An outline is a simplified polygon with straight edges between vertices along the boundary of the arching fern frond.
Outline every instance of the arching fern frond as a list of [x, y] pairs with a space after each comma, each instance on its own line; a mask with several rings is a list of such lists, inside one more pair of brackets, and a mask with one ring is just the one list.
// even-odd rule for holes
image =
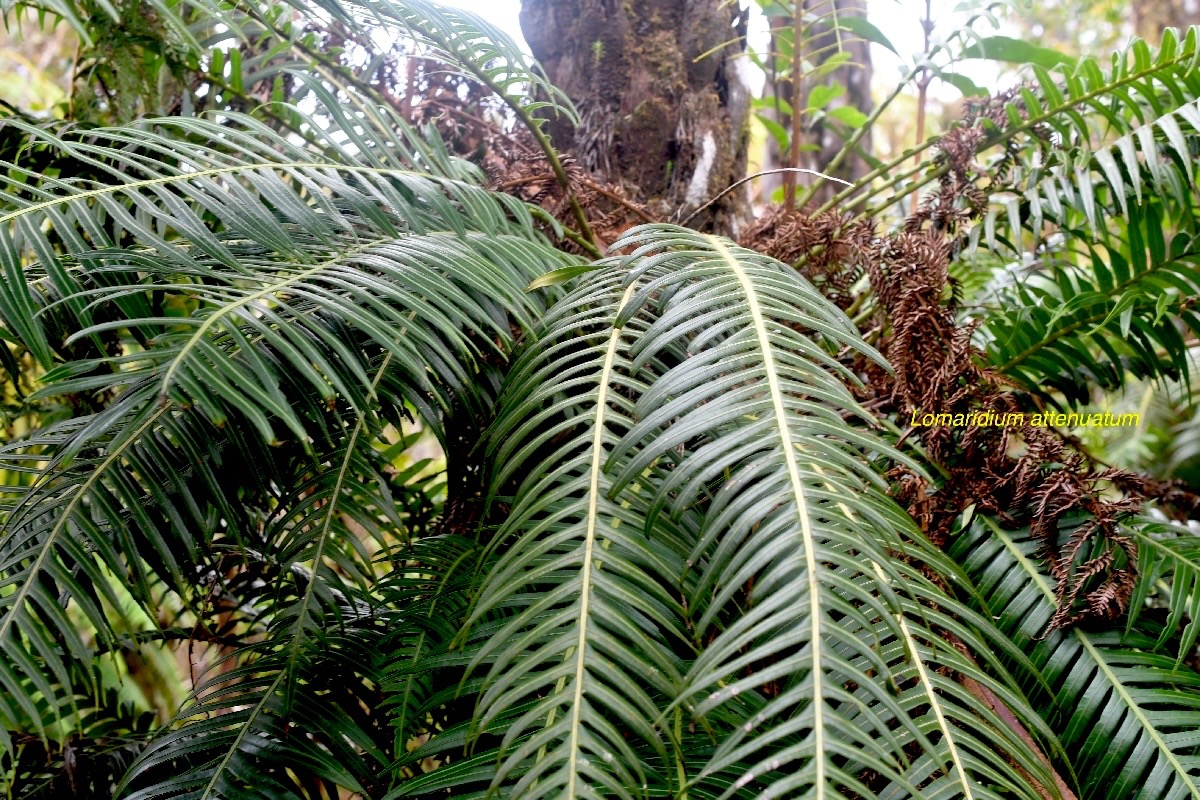
[[[656, 487], [650, 522], [660, 510], [705, 509], [688, 562], [697, 574], [686, 605], [695, 643], [705, 646], [690, 666], [679, 702], [702, 718], [746, 693], [755, 694], [754, 711], [724, 733], [696, 785], [723, 775], [732, 787], [753, 787], [758, 796], [873, 794], [867, 775], [915, 794], [925, 781], [943, 778], [968, 796], [988, 796], [987, 781], [1004, 771], [992, 755], [997, 729], [962, 686], [949, 681], [931, 687], [930, 650], [946, 649], [920, 607], [938, 593], [901, 568], [894, 554], [919, 550], [909, 517], [886, 499], [874, 459], [904, 460], [867, 427], [877, 424], [854, 400], [845, 385], [858, 379], [834, 357], [843, 348], [882, 362], [844, 316], [790, 268], [720, 239], [675, 228], [632, 230], [620, 244], [638, 248], [629, 259], [630, 280], [660, 270], [651, 287], [665, 296], [658, 317], [632, 349], [638, 368], [670, 351], [688, 355], [654, 380], [636, 405], [638, 421], [610, 456], [618, 492], [654, 463], [671, 464], [669, 473]], [[1020, 741], [1009, 739], [1009, 755], [1050, 785], [1037, 757]], [[1006, 787], [1021, 796], [1036, 797], [1034, 788], [1016, 783]]]
[[[4, 448], [0, 458], [8, 469], [33, 473], [36, 479], [28, 489], [6, 489], [4, 535], [0, 548], [0, 571], [8, 588], [0, 602], [0, 678], [14, 700], [24, 695], [14, 690], [21, 680], [40, 686], [44, 707], [32, 719], [33, 733], [43, 734], [58, 719], [77, 711], [72, 697], [60, 698], [47, 687], [78, 671], [80, 685], [96, 685], [96, 653], [123, 647], [122, 591], [157, 621], [164, 590], [191, 601], [191, 588], [210, 568], [205, 553], [223, 535], [236, 540], [254, 530], [257, 520], [253, 505], [272, 495], [271, 482], [283, 482], [292, 472], [288, 450], [269, 447], [257, 436], [242, 438], [245, 421], [239, 418], [220, 431], [198, 416], [155, 404], [145, 391], [132, 393], [99, 413], [59, 424]], [[81, 437], [88, 443], [68, 460], [64, 456]], [[16, 719], [7, 699], [2, 701], [4, 715]]]
[[246, 647], [228, 656], [231, 662], [218, 662], [197, 688], [192, 702], [181, 708], [174, 725], [159, 734], [124, 774], [119, 796], [142, 800], [164, 797], [204, 800], [239, 796], [306, 797], [315, 792], [336, 793], [339, 788], [371, 795], [377, 776], [387, 762], [388, 737], [376, 729], [366, 710], [378, 698], [374, 688], [380, 674], [371, 672], [372, 652], [386, 632], [384, 620], [360, 613], [351, 605], [343, 607], [340, 622], [313, 636], [320, 646], [307, 648], [299, 661], [287, 660], [285, 653], [262, 646]]
[[687, 644], [675, 581], [683, 572], [686, 546], [681, 533], [663, 525], [651, 535], [656, 547], [647, 551], [644, 504], [612, 496], [611, 449], [633, 424], [634, 399], [647, 389], [631, 367], [630, 346], [647, 328], [642, 317], [618, 321], [638, 286], [624, 286], [620, 272], [608, 272], [562, 299], [540, 325], [538, 342], [511, 368], [490, 442], [497, 487], [517, 480], [516, 499], [492, 545], [502, 553], [486, 574], [468, 625], [506, 613], [474, 649], [473, 663], [489, 666], [479, 694], [477, 728], [485, 731], [496, 718], [520, 707], [522, 716], [510, 724], [500, 744], [493, 786], [510, 785], [515, 796], [577, 798], [601, 794], [630, 799], [642, 795], [637, 787], [666, 782], [667, 775], [652, 777], [636, 745], [650, 745], [661, 769], [667, 758], [660, 727], [664, 699], [675, 695], [682, 669], [676, 650]]
[[1193, 220], [1168, 221], [1156, 203], [1130, 207], [1126, 219], [1112, 220], [1109, 229], [1098, 235], [1066, 224], [1061, 229], [1073, 244], [1068, 252], [1048, 247], [1029, 267], [1015, 266], [996, 289], [979, 300], [988, 309], [981, 334], [991, 361], [999, 370], [1029, 386], [1061, 391], [1071, 402], [1088, 402], [1090, 385], [1112, 389], [1124, 385], [1127, 376], [1188, 380], [1188, 345], [1178, 326], [1200, 331], [1200, 319], [1191, 305], [1200, 286], [1199, 254]]
[[1181, 663], [1192, 652], [1200, 635], [1200, 586], [1200, 537], [1185, 525], [1145, 519], [1130, 525], [1123, 533], [1135, 540], [1138, 556], [1138, 584], [1131, 598], [1126, 630], [1132, 631], [1146, 611], [1147, 600], [1152, 596], [1165, 597], [1168, 612], [1155, 648], [1160, 650], [1170, 641]]
[[[503, 363], [516, 326], [529, 325], [541, 301], [523, 288], [536, 275], [567, 263], [534, 229], [524, 205], [463, 179], [413, 171], [406, 161], [435, 165], [429, 156], [392, 151], [384, 162], [372, 154], [336, 162], [298, 149], [267, 131], [180, 120], [181, 133], [202, 134], [217, 144], [180, 148], [162, 132], [110, 128], [78, 141], [36, 131], [31, 133], [112, 175], [113, 183], [96, 186], [49, 180], [9, 199], [11, 210], [0, 216], [0, 259], [13, 278], [0, 314], [41, 358], [69, 357], [70, 364], [48, 371], [38, 396], [94, 397], [97, 414], [10, 448], [3, 464], [35, 472], [32, 484], [12, 500], [6, 518], [0, 572], [9, 591], [0, 598], [0, 640], [6, 643], [4, 665], [32, 680], [40, 670], [60, 675], [67, 660], [89, 661], [89, 648], [62, 615], [63, 602], [77, 603], [98, 632], [106, 628], [102, 572], [134, 582], [137, 598], [149, 603], [151, 582], [186, 588], [221, 536], [245, 536], [254, 527], [204, 461], [213, 430], [239, 437], [254, 429], [261, 444], [280, 442], [316, 457], [315, 479], [287, 467], [266, 496], [276, 503], [286, 535], [268, 535], [282, 562], [313, 563], [314, 574], [293, 621], [302, 634], [331, 575], [361, 575], [367, 568], [355, 535], [340, 538], [338, 573], [326, 570], [334, 545], [308, 533], [324, 492], [334, 499], [364, 477], [379, 474], [378, 465], [360, 463], [370, 442], [349, 435], [363, 419], [398, 421], [407, 403], [440, 433], [442, 414], [456, 398], [486, 408], [489, 388], [474, 377], [487, 359]], [[356, 496], [344, 513], [359, 532], [377, 527], [376, 515], [395, 515], [386, 499], [365, 504]], [[46, 319], [72, 333], [51, 348]], [[315, 525], [317, 530], [344, 529], [341, 513]], [[327, 477], [354, 474], [340, 489], [318, 485]], [[41, 638], [42, 625], [65, 639], [61, 649]], [[180, 476], [195, 461], [194, 483]], [[249, 455], [241, 464], [270, 463]]]
[[[1189, 28], [1181, 39], [1175, 30], [1167, 28], [1157, 54], [1143, 41], [1137, 39], [1109, 59], [1089, 56], [1048, 69], [1038, 66], [1031, 67], [1036, 83], [1016, 89], [1010, 102], [995, 106], [997, 123], [988, 123], [976, 149], [980, 154], [998, 146], [1037, 149], [1036, 140], [1047, 134], [1065, 146], [1039, 164], [1035, 183], [1050, 175], [1069, 184], [1078, 179], [1074, 167], [1088, 164], [1092, 152], [1162, 114], [1172, 112], [1195, 99], [1196, 68], [1200, 60], [1200, 39], [1195, 28]], [[918, 188], [933, 182], [951, 170], [949, 164], [932, 161], [907, 170], [902, 167], [914, 154], [907, 152], [867, 174], [861, 183], [883, 179], [852, 199], [854, 188], [840, 193], [821, 207], [822, 212], [846, 203], [856, 207], [876, 197], [879, 201], [866, 207], [872, 215], [898, 205], [906, 194], [899, 191], [905, 182], [913, 179]], [[937, 146], [940, 137], [933, 137], [918, 146], [918, 152]], [[1002, 189], [1007, 181], [997, 181], [989, 187], [994, 191]]]
[[1042, 636], [1055, 608], [1054, 583], [1037, 567], [1037, 543], [1024, 531], [1004, 531], [985, 518], [959, 537], [948, 554], [962, 564], [982, 594], [982, 611], [995, 617], [998, 627], [1027, 652], [1039, 675], [1017, 673], [1027, 681], [1033, 678], [1053, 688], [1053, 703], [1038, 704], [1060, 735], [1064, 751], [1080, 781], [1080, 798], [1095, 799], [1200, 797], [1200, 744], [1193, 735], [1200, 720], [1200, 676], [1171, 656], [1157, 652], [1156, 637], [1139, 624], [1123, 636], [1120, 632], [1089, 633], [1078, 628]]
[[[525, 796], [637, 795], [636, 786], [686, 787], [690, 797], [836, 795], [843, 791], [916, 793], [919, 785], [988, 798], [995, 780], [1020, 797], [1039, 797], [1034, 785], [1007, 777], [1006, 759], [1016, 759], [1039, 786], [1054, 785], [1041, 757], [979, 704], [962, 683], [941, 679], [934, 665], [950, 663], [1005, 695], [1027, 720], [1034, 717], [1019, 695], [952, 650], [936, 631], [958, 627], [976, 647], [988, 638], [925, 605], [954, 603], [895, 555], [923, 553], [910, 519], [886, 499], [874, 461], [901, 457], [865, 427], [874, 424], [844, 386], [856, 379], [836, 358], [842, 346], [878, 359], [841, 314], [789, 267], [720, 239], [669, 226], [648, 226], [630, 231], [617, 245], [633, 254], [604, 262], [548, 314], [548, 323], [511, 373], [494, 436], [499, 486], [519, 475], [514, 505], [494, 545], [503, 553], [485, 576], [476, 613], [475, 659], [490, 665], [477, 697], [480, 728], [509, 713], [493, 787]], [[661, 748], [656, 740], [682, 723], [712, 735], [715, 746], [702, 754], [680, 741]], [[422, 789], [452, 785], [432, 778], [417, 780]], [[478, 780], [483, 757], [461, 775]]]
[[[246, 786], [257, 787], [264, 772], [281, 785], [289, 784], [288, 775], [317, 776], [331, 787], [347, 787], [359, 792], [386, 758], [367, 732], [358, 729], [356, 692], [369, 696], [367, 689], [353, 682], [333, 692], [328, 684], [317, 691], [314, 669], [325, 671], [324, 684], [361, 672], [336, 662], [340, 658], [365, 667], [372, 661], [364, 656], [385, 629], [375, 624], [370, 592], [376, 579], [367, 547], [374, 543], [384, 547], [403, 536], [383, 480], [371, 443], [379, 423], [362, 412], [346, 426], [338, 447], [311, 479], [294, 483], [295, 491], [283, 497], [265, 532], [267, 560], [276, 576], [270, 591], [271, 608], [254, 621], [264, 627], [264, 640], [229, 656], [240, 662], [228, 670], [220, 662], [196, 693], [195, 704], [180, 710], [178, 728], [157, 738], [125, 777], [133, 785], [146, 782], [142, 775], [160, 773], [164, 760], [176, 763], [169, 781], [159, 778], [131, 796], [216, 798], [235, 795]], [[305, 730], [321, 718], [318, 727], [335, 733], [319, 746], [303, 735], [292, 742], [286, 729], [299, 721]], [[392, 360], [389, 352], [375, 368], [370, 392], [373, 397]], [[375, 770], [359, 763], [360, 752], [376, 761]], [[331, 696], [347, 689], [351, 694], [335, 704]], [[347, 771], [358, 763], [357, 776]]]
[[[1024, 112], [1041, 126], [1041, 135], [1013, 139], [1011, 174], [992, 184], [998, 191], [984, 220], [971, 234], [994, 252], [1008, 252], [1022, 262], [985, 301], [983, 337], [995, 366], [1031, 387], [1046, 384], [1065, 393], [1071, 402], [1083, 402], [1089, 385], [1113, 388], [1123, 384], [1126, 372], [1140, 377], [1186, 377], [1186, 349], [1178, 325], [1196, 331], [1200, 322], [1191, 306], [1197, 284], [1194, 199], [1195, 151], [1200, 141], [1200, 80], [1197, 76], [1197, 35], [1194, 28], [1181, 40], [1172, 29], [1165, 32], [1157, 54], [1137, 40], [1104, 72], [1092, 59], [1083, 59], [1074, 69], [1034, 69], [1037, 84], [1020, 92]], [[1081, 101], [1071, 113], [1052, 112], [1073, 99]], [[1016, 127], [1033, 131], [1025, 121]]]

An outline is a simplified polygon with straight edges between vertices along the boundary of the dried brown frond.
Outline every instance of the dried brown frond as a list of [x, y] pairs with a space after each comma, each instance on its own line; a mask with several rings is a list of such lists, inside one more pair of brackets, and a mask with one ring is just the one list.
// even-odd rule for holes
[[[547, 159], [527, 131], [520, 135], [495, 136], [488, 141], [482, 161], [491, 188], [513, 194], [530, 203], [540, 206], [565, 225], [573, 225], [568, 195], [559, 183]], [[658, 221], [643, 204], [630, 197], [622, 187], [605, 181], [588, 173], [572, 155], [564, 154], [559, 157], [567, 174], [571, 190], [586, 213], [590, 225], [603, 244], [616, 240], [624, 231], [638, 224]]]
[[[923, 427], [915, 430], [929, 457], [948, 477], [936, 493], [918, 476], [899, 469], [896, 494], [935, 543], [944, 543], [960, 515], [971, 506], [1006, 523], [1029, 525], [1056, 583], [1057, 608], [1048, 628], [1052, 630], [1090, 620], [1112, 621], [1126, 611], [1136, 580], [1136, 553], [1130, 540], [1120, 533], [1119, 521], [1140, 510], [1145, 493], [1131, 475], [1113, 469], [1097, 471], [1054, 429], [1022, 424], [1002, 427]], [[1015, 90], [972, 107], [964, 123], [943, 135], [935, 162], [946, 167], [937, 186], [906, 221], [903, 231], [876, 241], [868, 261], [868, 277], [891, 328], [880, 344], [897, 373], [874, 383], [874, 393], [905, 420], [914, 412], [958, 415], [991, 410], [999, 415], [1025, 410], [1030, 404], [1008, 380], [988, 367], [972, 342], [973, 326], [957, 324], [948, 270], [961, 232], [985, 210], [988, 196], [980, 184], [1001, 182], [1012, 153], [1004, 153], [985, 179], [975, 157], [986, 141], [988, 123], [1003, 124], [1016, 95]], [[1083, 518], [1064, 543], [1060, 529], [1070, 514]]]
[[852, 288], [865, 272], [867, 256], [874, 238], [874, 225], [869, 221], [831, 212], [813, 216], [803, 212], [776, 207], [755, 221], [740, 237], [740, 244], [793, 265], [828, 298], [844, 310], [853, 301]]

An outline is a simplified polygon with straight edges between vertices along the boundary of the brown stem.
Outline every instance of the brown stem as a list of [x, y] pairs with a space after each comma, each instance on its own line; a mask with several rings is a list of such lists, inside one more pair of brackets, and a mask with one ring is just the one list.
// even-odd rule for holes
[[603, 186], [589, 179], [585, 178], [581, 180], [585, 186], [630, 210], [646, 223], [656, 223], [660, 221], [648, 213], [645, 209], [629, 200], [609, 190]]
[[[932, 73], [926, 68], [922, 68], [921, 78], [918, 82], [918, 99], [915, 138], [914, 144], [919, 144], [924, 140], [925, 135], [928, 89], [932, 79]], [[923, 58], [929, 58], [930, 42], [933, 25], [931, 14], [931, 0], [925, 0], [925, 14], [922, 24], [924, 36]], [[910, 205], [911, 213], [916, 211], [919, 192], [918, 188], [914, 187], [911, 193]], [[919, 166], [923, 157], [919, 151], [914, 157], [914, 166]]]
[[545, 180], [547, 177], [544, 173], [519, 177], [505, 181], [495, 186], [495, 188], [501, 191], [505, 191], [525, 185]]
[[[803, 25], [802, 4], [798, 2], [794, 10], [792, 43], [791, 94], [791, 128], [787, 166], [794, 171], [799, 165], [799, 151], [801, 131], [801, 42], [803, 35]], [[791, 212], [795, 207], [795, 195], [796, 181], [794, 172], [784, 173], [785, 210]]]
[[[1037, 755], [1051, 772], [1057, 793], [1042, 784], [1018, 766], [1014, 765], [1044, 800], [1079, 800], [1054, 767], [1024, 726], [1008, 706], [991, 689], [975, 680], [960, 674], [959, 681], [970, 693], [984, 704], [1015, 734]], [[946, 632], [945, 635], [951, 645], [978, 667], [978, 664], [963, 641], [952, 633]]]
[[[919, 144], [925, 137], [927, 95], [930, 78], [927, 72], [918, 83], [918, 100], [915, 139]], [[911, 192], [910, 203], [910, 213], [915, 212], [917, 207], [919, 191], [918, 187], [914, 187]], [[917, 153], [914, 157], [914, 166], [918, 168], [922, 160], [922, 153]]]
[[[585, 186], [603, 196], [621, 205], [635, 214], [646, 223], [654, 224], [661, 221], [648, 213], [644, 208], [608, 189], [602, 185], [584, 177], [580, 182]], [[503, 192], [521, 186], [545, 180], [550, 176], [543, 174], [531, 175], [510, 179], [499, 184], [495, 187]]]

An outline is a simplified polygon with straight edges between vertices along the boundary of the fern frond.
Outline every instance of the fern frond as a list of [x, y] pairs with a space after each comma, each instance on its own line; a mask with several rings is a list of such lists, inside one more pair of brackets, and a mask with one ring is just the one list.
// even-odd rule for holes
[[632, 427], [633, 398], [646, 389], [630, 367], [629, 346], [646, 328], [641, 318], [617, 321], [638, 287], [623, 287], [620, 273], [609, 273], [565, 297], [543, 320], [537, 344], [512, 367], [489, 441], [499, 487], [521, 474], [514, 503], [492, 546], [503, 552], [484, 579], [469, 624], [505, 612], [507, 616], [476, 649], [472, 663], [489, 665], [480, 692], [477, 728], [482, 730], [511, 709], [522, 707], [524, 714], [509, 726], [500, 744], [494, 786], [508, 784], [518, 797], [588, 797], [600, 793], [632, 799], [647, 782], [647, 768], [624, 732], [666, 754], [658, 728], [663, 698], [673, 695], [682, 669], [674, 650], [687, 642], [673, 580], [684, 571], [682, 549], [668, 527], [656, 532], [654, 554], [645, 551], [645, 520], [636, 504], [612, 497], [609, 450]]
[[1147, 519], [1131, 525], [1123, 533], [1135, 541], [1138, 554], [1138, 583], [1130, 600], [1130, 610], [1127, 620], [1127, 631], [1133, 630], [1144, 612], [1148, 597], [1165, 595], [1168, 612], [1156, 647], [1161, 649], [1169, 640], [1181, 663], [1191, 653], [1200, 634], [1200, 592], [1197, 585], [1200, 580], [1200, 538], [1183, 524], [1160, 522]]
[[[307, 627], [317, 592], [327, 593], [328, 538], [309, 536], [318, 497], [338, 498], [357, 483], [322, 483], [330, 475], [376, 475], [352, 432], [386, 406], [393, 415], [409, 404], [439, 433], [442, 413], [457, 396], [487, 406], [486, 389], [473, 378], [485, 358], [503, 361], [514, 323], [530, 325], [541, 299], [523, 292], [530, 279], [565, 262], [536, 232], [524, 206], [465, 181], [407, 170], [405, 153], [336, 162], [304, 152], [266, 130], [179, 120], [180, 133], [200, 133], [224, 147], [186, 146], [158, 132], [110, 129], [78, 142], [31, 129], [30, 134], [110, 173], [114, 182], [94, 187], [50, 180], [8, 198], [13, 209], [0, 216], [0, 257], [17, 287], [0, 312], [33, 353], [74, 355], [69, 364], [46, 373], [38, 398], [78, 394], [102, 399], [106, 406], [91, 418], [8, 448], [4, 465], [33, 473], [32, 483], [11, 502], [0, 552], [0, 573], [10, 590], [0, 600], [0, 638], [26, 678], [62, 672], [67, 660], [89, 661], [89, 649], [60, 613], [63, 601], [78, 603], [99, 632], [105, 629], [102, 571], [132, 582], [135, 596], [148, 603], [153, 581], [182, 590], [211, 553], [216, 533], [245, 535], [233, 495], [202, 460], [212, 445], [253, 453], [261, 446], [238, 441], [249, 424], [262, 443], [288, 444], [343, 465], [297, 482], [294, 469], [266, 494], [279, 502], [281, 561], [313, 562], [316, 573], [296, 616], [297, 631]], [[394, 510], [358, 494], [344, 513], [369, 532]], [[339, 540], [339, 574], [365, 574], [352, 536]], [[74, 333], [51, 349], [46, 319]], [[66, 639], [62, 650], [40, 639], [41, 623]], [[229, 429], [233, 442], [207, 445], [204, 438]], [[195, 484], [182, 479], [195, 459]], [[251, 454], [243, 465], [273, 460]], [[328, 532], [332, 516], [314, 528]], [[428, 167], [432, 158], [411, 152]]]
[[[477, 699], [479, 732], [507, 714], [494, 788], [525, 796], [632, 795], [639, 784], [701, 797], [825, 795], [849, 790], [873, 796], [881, 783], [902, 794], [927, 785], [976, 797], [999, 797], [988, 786], [996, 780], [1018, 796], [1036, 798], [1038, 790], [1008, 773], [1006, 758], [1015, 759], [1042, 786], [1053, 785], [1043, 761], [959, 683], [936, 675], [935, 664], [951, 663], [1024, 708], [1022, 698], [948, 647], [936, 628], [963, 628], [930, 607], [953, 602], [895, 555], [923, 552], [909, 518], [885, 498], [875, 463], [901, 457], [863, 426], [873, 424], [842, 383], [856, 379], [835, 357], [842, 346], [876, 357], [846, 319], [789, 267], [721, 240], [667, 225], [630, 230], [617, 246], [634, 252], [605, 262], [550, 312], [537, 340], [512, 370], [493, 437], [498, 486], [517, 478], [515, 503], [494, 544], [502, 555], [487, 571], [472, 620], [487, 627], [472, 639], [476, 662], [490, 665]], [[678, 713], [716, 739], [703, 757], [686, 741], [657, 742]], [[969, 623], [962, 632], [977, 646], [984, 640]], [[477, 778], [482, 759], [462, 773]], [[415, 786], [451, 785], [429, 777]]]
[[425, 0], [374, 0], [370, 2], [355, 0], [288, 0], [288, 4], [306, 17], [328, 16], [359, 32], [369, 34], [380, 29], [396, 31], [412, 41], [421, 56], [439, 61], [476, 79], [494, 91], [524, 117], [531, 120], [540, 110], [549, 109], [577, 124], [579, 116], [569, 98], [546, 78], [540, 67], [503, 31], [480, 16], [462, 9]]
[[[1200, 331], [1200, 321], [1190, 304], [1198, 285], [1193, 197], [1195, 150], [1200, 139], [1200, 99], [1195, 78], [1197, 35], [1193, 28], [1182, 41], [1168, 29], [1156, 54], [1138, 40], [1105, 73], [1091, 59], [1051, 72], [1035, 67], [1036, 87], [1020, 93], [1026, 112], [1043, 126], [1046, 139], [1027, 138], [1018, 149], [1011, 176], [997, 183], [1014, 191], [997, 194], [985, 219], [972, 235], [993, 250], [1029, 259], [1029, 267], [988, 300], [997, 309], [985, 314], [982, 335], [994, 365], [1031, 387], [1047, 383], [1075, 402], [1084, 401], [1090, 383], [1113, 389], [1123, 384], [1125, 376], [1183, 378], [1187, 375], [1186, 348], [1178, 326]], [[1069, 114], [1060, 110], [1073, 101], [1077, 104]]]
[[[226, 671], [220, 663], [178, 716], [176, 729], [157, 737], [125, 777], [128, 784], [147, 783], [142, 777], [160, 772], [164, 761], [177, 762], [169, 781], [159, 777], [131, 796], [146, 798], [188, 796], [206, 799], [235, 795], [248, 785], [256, 791], [266, 783], [288, 784], [288, 774], [325, 781], [330, 791], [339, 786], [365, 794], [365, 782], [387, 759], [359, 720], [367, 689], [356, 681], [381, 682], [368, 656], [386, 630], [375, 622], [370, 592], [375, 578], [362, 536], [373, 536], [385, 548], [395, 539], [384, 525], [400, 523], [386, 493], [361, 486], [362, 477], [381, 474], [369, 444], [375, 422], [361, 412], [343, 435], [339, 449], [311, 480], [299, 483], [294, 494], [280, 498], [280, 508], [265, 533], [272, 565], [279, 573], [270, 592], [272, 607], [255, 621], [264, 625], [264, 641], [229, 656], [239, 662]], [[293, 741], [287, 732], [293, 724], [306, 731], [315, 727], [331, 734], [319, 745], [303, 734]], [[392, 359], [389, 353], [379, 362], [370, 388], [373, 396]], [[377, 762], [373, 770], [360, 761], [366, 756]], [[357, 776], [347, 770], [358, 763]], [[180, 764], [181, 750], [190, 756]]]
[[1055, 608], [1053, 582], [1037, 567], [1037, 543], [1024, 531], [1004, 531], [985, 518], [956, 540], [948, 554], [962, 565], [983, 594], [983, 612], [994, 616], [1000, 629], [1027, 652], [1038, 671], [1037, 680], [1053, 688], [1053, 701], [1038, 705], [1060, 736], [1065, 753], [1080, 782], [1082, 798], [1156, 798], [1200, 796], [1200, 744], [1193, 735], [1200, 721], [1200, 676], [1169, 656], [1156, 653], [1155, 638], [1137, 628], [1123, 636], [1119, 632], [1089, 633], [1077, 628], [1042, 636]]
[[[705, 509], [688, 562], [697, 574], [687, 602], [695, 643], [706, 643], [690, 666], [679, 702], [701, 718], [750, 692], [757, 708], [724, 734], [710, 760], [694, 781], [699, 786], [721, 775], [732, 783], [725, 796], [752, 785], [760, 796], [872, 794], [865, 773], [910, 792], [937, 775], [971, 796], [988, 796], [987, 783], [975, 770], [1003, 774], [992, 754], [997, 730], [975, 711], [977, 704], [960, 684], [932, 681], [929, 665], [947, 657], [933, 654], [944, 647], [916, 599], [931, 589], [899, 566], [894, 553], [914, 552], [915, 532], [908, 517], [886, 499], [874, 459], [904, 459], [863, 425], [875, 425], [845, 387], [857, 379], [833, 356], [843, 347], [882, 362], [846, 318], [786, 265], [713, 237], [667, 227], [634, 229], [619, 244], [637, 248], [627, 261], [631, 280], [655, 273], [653, 289], [663, 293], [662, 309], [632, 350], [639, 369], [669, 351], [688, 355], [655, 379], [636, 405], [638, 422], [609, 456], [619, 492], [655, 462], [672, 466], [658, 484], [649, 519], [654, 524], [659, 510]], [[1023, 743], [1011, 739], [1009, 754], [1046, 781], [1045, 771]], [[1035, 797], [1034, 788], [1014, 782], [1007, 789], [1023, 796]], [[929, 756], [911, 762], [907, 747]]]

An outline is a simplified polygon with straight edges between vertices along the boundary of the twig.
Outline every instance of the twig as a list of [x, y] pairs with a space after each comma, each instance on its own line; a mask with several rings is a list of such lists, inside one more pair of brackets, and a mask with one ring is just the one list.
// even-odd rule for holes
[[818, 171], [804, 168], [782, 167], [758, 172], [738, 180], [699, 207], [680, 223], [684, 227], [699, 214], [738, 186], [755, 178], [772, 174], [795, 172], [811, 174], [853, 188], [855, 184], [826, 174]]
[[[925, 134], [928, 93], [928, 89], [933, 77], [932, 72], [924, 66], [921, 69], [921, 76], [918, 82], [918, 93], [915, 142], [919, 143], [925, 138]], [[931, 0], [925, 0], [925, 16], [922, 22], [924, 34], [924, 45], [923, 52], [928, 53], [930, 46], [930, 39], [933, 28], [933, 23], [931, 17]], [[912, 211], [916, 212], [919, 190], [914, 188], [911, 194], [910, 206]], [[914, 165], [920, 165], [922, 158], [919, 152], [914, 158]]]
[[615, 193], [610, 191], [601, 185], [587, 178], [583, 178], [582, 183], [589, 188], [607, 198], [623, 206], [637, 215], [645, 222], [653, 224], [661, 221], [652, 216], [643, 208], [629, 200]]
[[801, 112], [800, 108], [801, 92], [801, 42], [804, 27], [802, 9], [799, 4], [794, 8], [792, 52], [791, 96], [790, 100], [791, 116], [791, 126], [788, 163], [789, 171], [786, 175], [784, 183], [785, 191], [785, 210], [791, 212], [795, 207], [795, 182], [794, 170], [798, 167], [801, 126]]

